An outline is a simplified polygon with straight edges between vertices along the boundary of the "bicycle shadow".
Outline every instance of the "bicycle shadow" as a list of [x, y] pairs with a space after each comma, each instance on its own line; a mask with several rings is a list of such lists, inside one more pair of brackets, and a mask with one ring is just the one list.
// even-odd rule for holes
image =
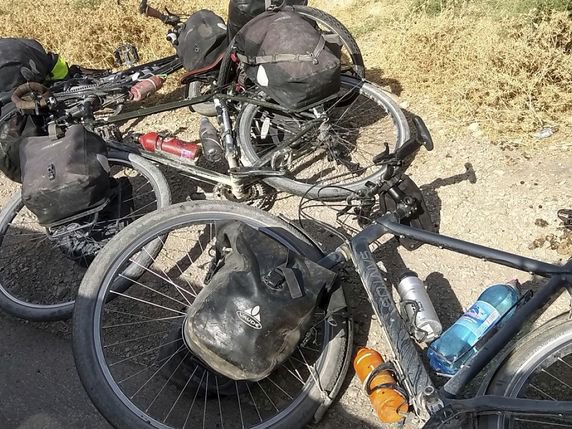
[[465, 173], [459, 173], [443, 179], [439, 178], [428, 184], [422, 185], [421, 184], [420, 189], [423, 195], [428, 209], [431, 215], [433, 223], [436, 227], [436, 230], [439, 231], [441, 220], [442, 201], [437, 191], [443, 187], [455, 185], [465, 181], [467, 181], [472, 184], [477, 184], [477, 176], [472, 164], [468, 162], [464, 164], [465, 169]]
[[375, 67], [368, 67], [366, 70], [366, 79], [382, 87], [388, 87], [391, 93], [397, 95], [395, 96], [400, 96], [404, 89], [400, 81], [396, 79], [384, 76], [383, 68]]

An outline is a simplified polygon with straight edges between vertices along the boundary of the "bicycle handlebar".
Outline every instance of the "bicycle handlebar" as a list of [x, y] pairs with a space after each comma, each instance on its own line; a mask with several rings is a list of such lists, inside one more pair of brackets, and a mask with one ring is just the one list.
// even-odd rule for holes
[[158, 19], [164, 22], [167, 17], [163, 13], [147, 4], [147, 0], [142, 0], [139, 7], [139, 12], [144, 15], [150, 17]]
[[145, 16], [154, 18], [158, 19], [164, 23], [170, 25], [176, 25], [180, 23], [180, 17], [176, 15], [171, 13], [167, 10], [166, 14], [148, 5], [148, 0], [141, 0], [139, 7], [139, 12]]
[[[17, 109], [25, 113], [34, 113], [37, 108], [46, 108], [48, 105], [48, 99], [51, 94], [48, 88], [39, 83], [33, 82], [29, 82], [16, 88], [12, 94], [11, 99]], [[29, 100], [25, 100], [22, 98], [29, 95], [34, 95], [35, 99]]]

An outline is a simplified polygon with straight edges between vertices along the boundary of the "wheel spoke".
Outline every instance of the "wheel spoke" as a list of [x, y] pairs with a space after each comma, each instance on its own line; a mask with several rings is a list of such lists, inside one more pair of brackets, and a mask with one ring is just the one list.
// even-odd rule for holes
[[241, 428], [244, 429], [245, 429], [243, 416], [241, 403], [240, 398], [240, 393], [238, 388], [238, 384], [235, 380], [236, 395], [237, 393], [237, 399], [239, 410], [241, 424]]
[[[140, 321], [123, 323], [111, 325], [102, 326], [102, 329], [107, 329], [131, 326], [149, 323], [156, 322], [162, 322], [171, 321], [175, 319], [179, 319], [187, 316], [184, 312], [181, 316], [174, 316], [159, 318], [149, 318], [144, 316], [136, 315], [133, 316], [144, 317], [147, 319]], [[106, 310], [106, 312], [110, 312], [113, 310]]]

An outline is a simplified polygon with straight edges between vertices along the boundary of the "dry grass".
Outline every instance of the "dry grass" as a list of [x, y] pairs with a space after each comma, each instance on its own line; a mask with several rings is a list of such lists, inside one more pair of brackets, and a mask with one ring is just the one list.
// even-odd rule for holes
[[[465, 124], [477, 122], [494, 140], [531, 141], [531, 133], [546, 125], [556, 126], [560, 131], [548, 141], [572, 141], [572, 21], [566, 12], [552, 12], [551, 7], [572, 8], [569, 0], [489, 0], [478, 2], [454, 0], [402, 0], [394, 2], [382, 2], [378, 0], [310, 0], [311, 5], [325, 9], [342, 20], [357, 37], [365, 56], [371, 79], [382, 83], [393, 82], [392, 87], [401, 87], [407, 96], [428, 98], [445, 114]], [[19, 0], [16, 7], [13, 0], [0, 0], [0, 35], [7, 36], [17, 35], [37, 38], [52, 50], [63, 53], [69, 61], [90, 66], [110, 66], [112, 50], [120, 43], [127, 41], [137, 45], [144, 61], [171, 53], [171, 48], [163, 37], [166, 29], [161, 23], [141, 17], [136, 12], [137, 0], [102, 0]], [[169, 5], [175, 12], [209, 8], [224, 16], [227, 3], [213, 0], [156, 0], [151, 3], [157, 6]], [[532, 5], [543, 6], [529, 11]]]

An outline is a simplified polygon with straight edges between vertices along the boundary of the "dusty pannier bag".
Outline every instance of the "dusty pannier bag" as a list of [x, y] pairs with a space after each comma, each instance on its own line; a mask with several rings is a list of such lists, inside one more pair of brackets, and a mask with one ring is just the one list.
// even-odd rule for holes
[[20, 85], [27, 82], [43, 82], [49, 75], [57, 59], [53, 54], [47, 53], [40, 43], [33, 39], [13, 38], [0, 38], [0, 93], [8, 92]]
[[193, 13], [188, 19], [179, 33], [176, 48], [177, 55], [182, 61], [184, 68], [189, 71], [199, 70], [210, 66], [216, 63], [223, 55], [228, 45], [227, 36], [227, 28], [224, 20], [213, 12], [205, 9]]
[[290, 11], [281, 11], [277, 12], [265, 12], [249, 22], [236, 36], [235, 43], [237, 57], [244, 65], [247, 76], [254, 82], [269, 96], [284, 107], [294, 110], [302, 108], [337, 93], [340, 88], [340, 58], [330, 50], [320, 32], [300, 15]]
[[29, 137], [23, 140], [20, 146], [20, 160], [22, 184], [22, 196], [25, 206], [37, 217], [40, 224], [48, 226], [60, 223], [76, 216], [88, 214], [104, 208], [108, 201], [110, 186], [109, 166], [105, 141], [99, 136], [89, 131], [81, 125], [74, 125], [68, 128], [63, 138], [55, 139], [49, 136]]
[[187, 317], [183, 327], [183, 335], [192, 352], [220, 374], [232, 379], [256, 381], [266, 377], [292, 354], [311, 323], [313, 314], [324, 289], [333, 284], [336, 274], [312, 261], [291, 251], [280, 243], [264, 233], [240, 222], [234, 221], [217, 225], [216, 242], [217, 263], [214, 272], [189, 308]]
[[228, 28], [230, 38], [234, 37], [242, 27], [255, 17], [264, 12], [270, 7], [280, 7], [286, 5], [301, 5], [305, 6], [309, 3], [307, 0], [230, 0], [228, 12]]
[[39, 118], [19, 113], [12, 102], [7, 105], [2, 107], [2, 115], [0, 123], [0, 172], [13, 181], [21, 183], [20, 158], [19, 151], [21, 142], [28, 137], [41, 135], [40, 130], [36, 123]]

